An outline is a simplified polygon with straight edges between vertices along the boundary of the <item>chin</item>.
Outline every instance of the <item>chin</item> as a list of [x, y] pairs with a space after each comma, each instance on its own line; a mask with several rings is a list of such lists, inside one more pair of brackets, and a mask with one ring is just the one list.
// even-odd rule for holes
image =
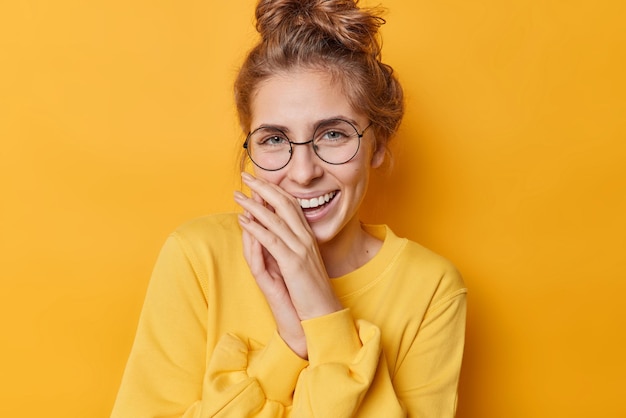
[[323, 244], [333, 240], [341, 231], [341, 225], [337, 223], [334, 219], [324, 219], [316, 221], [308, 221], [309, 225], [318, 244]]
[[[346, 222], [340, 222], [336, 219], [329, 219], [325, 220], [322, 220], [318, 222], [310, 222], [309, 224], [317, 241], [318, 245], [324, 245], [336, 240], [341, 236], [347, 234], [349, 235], [348, 231], [351, 230], [350, 225], [354, 223], [350, 221]], [[359, 225], [358, 220], [355, 224]]]
[[321, 225], [319, 222], [310, 224], [314, 236], [319, 246], [320, 245], [325, 244], [333, 240], [337, 235], [336, 231], [332, 230], [324, 225]]

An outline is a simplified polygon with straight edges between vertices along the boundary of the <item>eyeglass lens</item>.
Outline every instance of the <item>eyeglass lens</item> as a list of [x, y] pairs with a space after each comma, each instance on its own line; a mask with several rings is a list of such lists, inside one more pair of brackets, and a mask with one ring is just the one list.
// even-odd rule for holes
[[360, 143], [360, 136], [356, 128], [349, 122], [342, 120], [331, 120], [318, 125], [310, 141], [297, 143], [291, 142], [285, 133], [277, 128], [267, 127], [262, 127], [252, 132], [247, 139], [247, 150], [252, 162], [264, 170], [277, 170], [286, 166], [291, 158], [293, 146], [311, 143], [316, 154], [319, 158], [328, 163], [337, 165], [346, 163], [352, 159], [358, 151]]

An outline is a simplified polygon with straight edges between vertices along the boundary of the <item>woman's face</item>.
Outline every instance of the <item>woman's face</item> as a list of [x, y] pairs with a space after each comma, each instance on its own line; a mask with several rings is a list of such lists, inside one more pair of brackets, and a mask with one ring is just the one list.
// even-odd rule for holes
[[[314, 153], [312, 145], [294, 145], [290, 162], [282, 169], [275, 171], [266, 171], [254, 166], [255, 175], [279, 186], [298, 200], [319, 244], [325, 244], [338, 240], [343, 241], [356, 237], [360, 229], [358, 210], [367, 189], [370, 168], [379, 166], [384, 158], [384, 150], [375, 150], [375, 140], [373, 130], [367, 129], [361, 139], [361, 146], [353, 159], [343, 165], [334, 165], [324, 162]], [[261, 126], [277, 127], [284, 131], [292, 142], [305, 142], [310, 140], [316, 127], [323, 121], [331, 119], [343, 119], [352, 123], [360, 133], [371, 123], [364, 114], [353, 109], [338, 83], [333, 83], [329, 75], [321, 71], [303, 70], [294, 70], [273, 76], [260, 84], [251, 104], [252, 115], [250, 130], [254, 130]], [[302, 202], [326, 196], [331, 197], [329, 202], [316, 207], [306, 208], [312, 203]]]

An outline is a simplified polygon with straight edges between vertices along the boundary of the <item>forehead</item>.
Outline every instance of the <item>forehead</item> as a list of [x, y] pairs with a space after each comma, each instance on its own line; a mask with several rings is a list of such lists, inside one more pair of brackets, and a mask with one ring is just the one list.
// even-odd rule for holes
[[323, 71], [298, 69], [285, 72], [278, 73], [259, 84], [251, 102], [251, 129], [266, 124], [285, 126], [294, 129], [314, 126], [319, 121], [332, 118], [341, 117], [359, 121], [364, 117], [351, 106], [349, 99], [340, 83], [333, 78], [330, 73]]

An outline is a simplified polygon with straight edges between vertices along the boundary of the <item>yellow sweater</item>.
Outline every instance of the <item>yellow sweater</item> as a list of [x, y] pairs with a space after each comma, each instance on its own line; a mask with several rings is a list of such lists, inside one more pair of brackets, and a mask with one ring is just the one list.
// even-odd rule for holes
[[365, 226], [368, 232], [385, 242], [378, 253], [368, 264], [342, 277], [331, 280], [345, 310], [303, 322], [309, 356], [308, 362], [294, 354], [276, 332], [273, 317], [242, 256], [241, 232], [234, 213], [200, 218], [181, 227], [168, 238], [157, 261], [148, 289], [135, 340], [111, 418], [195, 417], [316, 417], [321, 418], [362, 417], [383, 418], [406, 417], [453, 417], [464, 341], [466, 290], [459, 274], [449, 262], [415, 243], [398, 237], [386, 226]]

